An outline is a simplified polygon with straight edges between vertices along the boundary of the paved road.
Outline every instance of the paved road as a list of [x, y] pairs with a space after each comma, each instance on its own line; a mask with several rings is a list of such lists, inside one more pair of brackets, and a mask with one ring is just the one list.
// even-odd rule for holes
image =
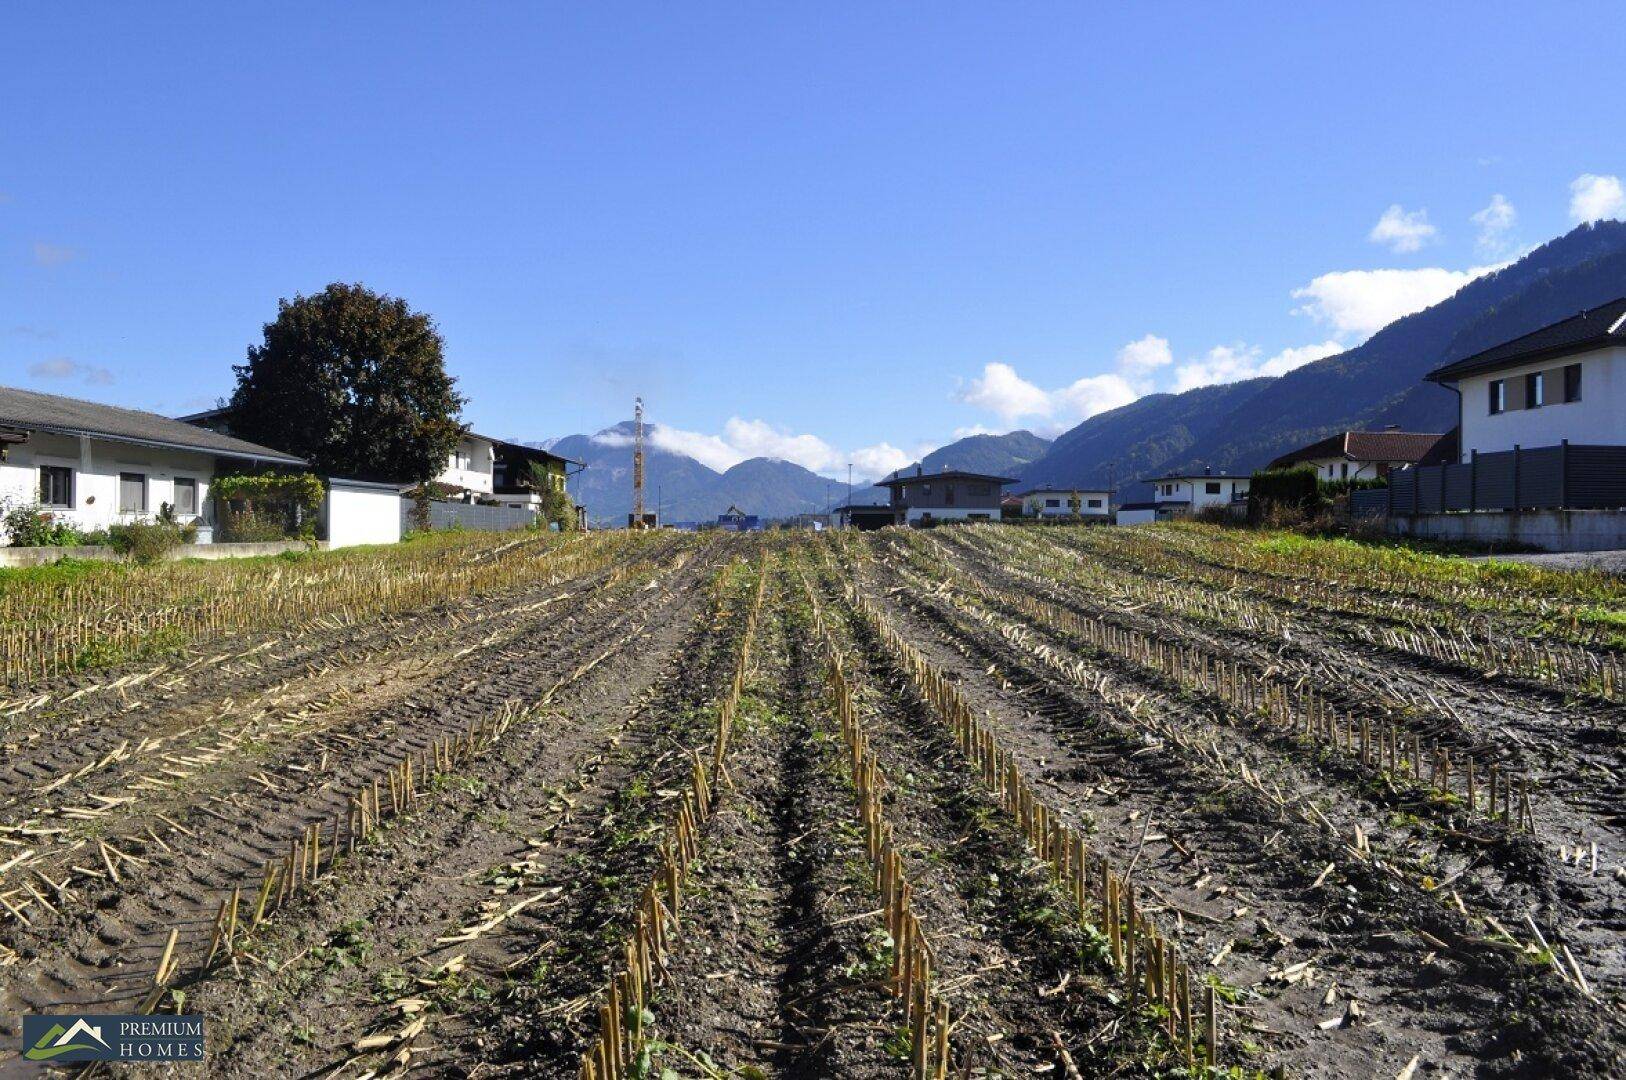
[[1626, 575], [1626, 549], [1588, 552], [1529, 554], [1513, 554], [1475, 557], [1476, 559], [1493, 558], [1504, 561], [1524, 562], [1552, 569], [1595, 569], [1614, 574]]

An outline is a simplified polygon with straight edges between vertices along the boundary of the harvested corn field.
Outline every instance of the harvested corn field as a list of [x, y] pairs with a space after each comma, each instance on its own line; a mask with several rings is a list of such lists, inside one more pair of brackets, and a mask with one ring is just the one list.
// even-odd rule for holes
[[0, 578], [8, 678], [0, 698], [0, 999], [11, 1071], [25, 1012], [201, 1015], [209, 1053], [194, 1075], [681, 1077], [1257, 1075], [1360, 1077], [1619, 1075], [1625, 1027], [1621, 789], [1626, 597], [1618, 580], [1238, 530], [975, 526], [881, 533], [631, 534], [515, 539], [452, 537], [355, 555]]

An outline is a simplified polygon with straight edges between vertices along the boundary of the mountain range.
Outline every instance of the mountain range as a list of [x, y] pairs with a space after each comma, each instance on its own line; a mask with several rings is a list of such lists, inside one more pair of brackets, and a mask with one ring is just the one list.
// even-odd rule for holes
[[1537, 248], [1506, 267], [1472, 280], [1449, 298], [1388, 325], [1357, 347], [1275, 377], [1203, 387], [1177, 394], [1154, 394], [1091, 418], [1057, 437], [1045, 454], [1018, 469], [1023, 482], [1083, 487], [1118, 486], [1170, 471], [1208, 466], [1217, 471], [1252, 471], [1289, 450], [1343, 430], [1379, 429], [1392, 424], [1410, 431], [1448, 431], [1456, 422], [1456, 398], [1450, 390], [1422, 381], [1426, 372], [1626, 293], [1626, 222], [1605, 221], [1580, 227]]
[[[1505, 267], [1474, 279], [1449, 298], [1390, 324], [1356, 347], [1277, 376], [1150, 395], [1098, 415], [1049, 440], [1028, 431], [967, 436], [927, 454], [917, 465], [928, 472], [954, 468], [1018, 477], [1022, 486], [1105, 488], [1131, 494], [1139, 481], [1174, 470], [1207, 466], [1217, 471], [1249, 472], [1288, 450], [1346, 429], [1378, 429], [1391, 424], [1412, 431], [1446, 431], [1455, 424], [1455, 396], [1422, 378], [1435, 368], [1626, 293], [1626, 222], [1608, 221], [1582, 226], [1537, 248]], [[646, 452], [646, 505], [652, 510], [658, 498], [667, 521], [711, 521], [731, 505], [769, 519], [824, 511], [847, 500], [846, 486], [786, 460], [752, 457], [720, 473], [685, 455], [649, 447]], [[570, 484], [596, 523], [623, 522], [631, 507], [631, 421], [592, 435], [574, 435], [551, 442], [553, 451], [589, 465]], [[886, 494], [866, 481], [854, 485], [853, 502], [883, 502]]]

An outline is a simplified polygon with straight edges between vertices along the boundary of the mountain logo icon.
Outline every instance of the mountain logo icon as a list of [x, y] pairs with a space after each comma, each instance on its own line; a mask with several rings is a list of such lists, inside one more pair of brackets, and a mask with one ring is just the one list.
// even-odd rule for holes
[[[24, 1058], [33, 1061], [49, 1060], [70, 1052], [86, 1050], [107, 1050], [111, 1049], [102, 1037], [100, 1025], [92, 1025], [81, 1016], [65, 1029], [60, 1023], [53, 1024], [35, 1044], [24, 1052]], [[93, 1041], [75, 1041], [81, 1039]]]

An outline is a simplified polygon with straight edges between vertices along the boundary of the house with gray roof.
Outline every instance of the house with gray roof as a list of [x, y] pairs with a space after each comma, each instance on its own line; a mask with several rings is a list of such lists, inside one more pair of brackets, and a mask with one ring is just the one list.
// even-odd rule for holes
[[153, 413], [17, 388], [0, 387], [0, 506], [37, 505], [52, 516], [88, 531], [123, 523], [154, 519], [165, 504], [171, 507], [178, 520], [200, 525], [200, 539], [207, 538], [213, 523], [209, 489], [216, 474], [283, 468], [303, 469], [307, 463], [293, 455]]

